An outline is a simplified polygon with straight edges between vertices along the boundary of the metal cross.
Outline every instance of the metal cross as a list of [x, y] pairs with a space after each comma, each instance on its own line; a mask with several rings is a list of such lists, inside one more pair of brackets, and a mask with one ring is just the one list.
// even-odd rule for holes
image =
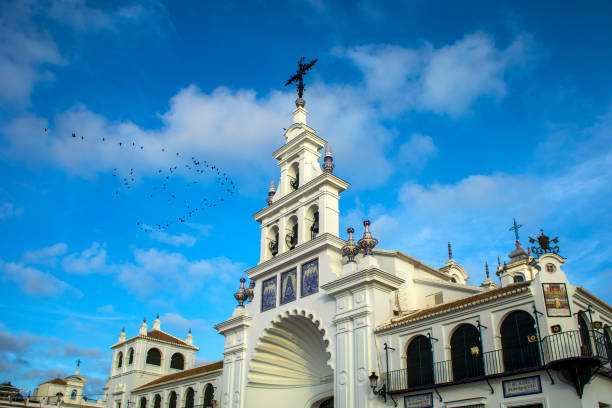
[[76, 362], [77, 362], [77, 367], [80, 367], [80, 364], [81, 362], [79, 358]]
[[509, 231], [514, 231], [516, 241], [519, 241], [519, 235], [518, 230], [524, 225], [520, 224], [517, 224], [516, 220], [517, 219], [513, 218], [513, 226], [509, 228]]
[[301, 98], [303, 97], [305, 86], [304, 88], [303, 78], [307, 71], [311, 69], [316, 63], [319, 59], [315, 59], [308, 63], [304, 63], [305, 57], [302, 57], [298, 62], [298, 69], [294, 75], [286, 82], [285, 86], [287, 86], [294, 82], [297, 84], [298, 97]]

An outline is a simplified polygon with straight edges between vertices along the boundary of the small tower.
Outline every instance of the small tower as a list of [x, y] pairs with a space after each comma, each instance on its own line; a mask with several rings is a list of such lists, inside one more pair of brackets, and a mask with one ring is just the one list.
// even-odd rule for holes
[[454, 260], [452, 256], [452, 251], [451, 244], [452, 243], [448, 242], [448, 259], [445, 265], [439, 269], [442, 272], [449, 276], [449, 280], [454, 283], [465, 284], [469, 277], [463, 268]]
[[532, 259], [527, 250], [523, 248], [519, 238], [519, 229], [523, 226], [517, 223], [516, 219], [513, 219], [513, 225], [509, 230], [514, 232], [515, 238], [515, 248], [508, 255], [510, 261], [498, 267], [496, 274], [500, 279], [502, 287], [510, 284], [523, 282], [532, 280], [538, 272], [534, 267], [530, 265]]
[[485, 263], [485, 270], [486, 278], [480, 286], [490, 290], [491, 289], [495, 289], [499, 288], [499, 285], [490, 278], [488, 263]]

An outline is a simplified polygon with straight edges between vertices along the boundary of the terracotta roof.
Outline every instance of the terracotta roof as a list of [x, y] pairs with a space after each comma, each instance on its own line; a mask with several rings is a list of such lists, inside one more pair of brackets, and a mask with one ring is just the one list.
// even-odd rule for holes
[[[150, 330], [145, 336], [139, 335], [130, 338], [125, 342], [135, 339], [139, 337], [147, 337], [153, 339], [162, 341], [178, 345], [191, 348], [199, 351], [199, 348], [195, 346], [187, 344], [186, 342], [161, 330]], [[115, 345], [111, 346], [111, 348], [119, 345], [124, 343], [123, 342]]]
[[455, 310], [460, 309], [476, 304], [527, 291], [529, 286], [530, 282], [509, 285], [498, 289], [490, 290], [463, 298], [458, 300], [442, 304], [437, 306], [419, 310], [409, 315], [394, 319], [389, 322], [378, 327], [375, 331], [381, 331], [386, 329], [403, 325], [437, 315]]
[[59, 377], [56, 378], [51, 380], [50, 380], [44, 383], [50, 383], [62, 385], [66, 385], [67, 383], [67, 382]]
[[133, 391], [141, 390], [147, 388], [165, 383], [179, 380], [185, 378], [205, 374], [214, 371], [219, 370], [223, 368], [223, 360], [219, 361], [200, 366], [194, 368], [171, 374], [158, 378], [150, 382], [140, 386], [132, 390]]

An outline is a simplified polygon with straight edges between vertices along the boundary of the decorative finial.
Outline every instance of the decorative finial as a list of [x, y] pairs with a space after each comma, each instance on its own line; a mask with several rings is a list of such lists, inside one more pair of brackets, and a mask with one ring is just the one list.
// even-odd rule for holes
[[77, 368], [80, 367], [81, 360], [79, 358], [76, 362], [77, 364]]
[[327, 144], [326, 147], [323, 166], [323, 170], [328, 173], [332, 173], [335, 166], [333, 163], [333, 158], [331, 148], [329, 144]]
[[296, 74], [291, 77], [284, 85], [287, 86], [294, 82], [296, 82], [298, 94], [298, 98], [296, 101], [296, 107], [305, 107], [305, 101], [303, 98], [303, 94], [305, 89], [304, 85], [303, 78], [307, 71], [311, 69], [315, 65], [318, 60], [316, 59], [308, 63], [304, 64], [305, 57], [302, 57], [298, 62], [298, 69], [296, 70]]
[[143, 323], [146, 323], [146, 317], [143, 318]]
[[348, 262], [356, 262], [355, 257], [359, 251], [359, 246], [355, 244], [354, 237], [353, 239], [354, 229], [351, 227], [346, 230], [349, 236], [346, 244], [342, 247], [342, 251], [343, 255], [347, 257]]
[[550, 253], [559, 254], [559, 246], [551, 246], [551, 243], [556, 244], [559, 242], [558, 237], [551, 239], [543, 233], [543, 229], [540, 229], [541, 233], [536, 239], [529, 237], [529, 241], [532, 245], [537, 241], [539, 247], [534, 245], [530, 248], [532, 253], [536, 257], [545, 253]]
[[513, 218], [513, 226], [509, 228], [509, 231], [514, 231], [515, 235], [515, 240], [518, 241], [519, 241], [519, 235], [518, 230], [524, 225], [517, 224], [517, 222], [515, 218]]
[[451, 242], [448, 242], [448, 257], [450, 261], [452, 259], [452, 255]]
[[192, 333], [191, 328], [189, 328], [188, 333], [189, 334], [191, 334]]
[[486, 278], [489, 278], [490, 277], [489, 273], [489, 269], [488, 264], [489, 263], [485, 262], [485, 268]]
[[364, 233], [362, 238], [358, 242], [359, 247], [364, 251], [364, 256], [368, 256], [372, 255], [372, 249], [377, 245], [378, 241], [377, 239], [373, 238], [369, 230], [370, 222], [368, 219], [363, 222], [364, 228]]
[[248, 300], [251, 301], [253, 300], [255, 292], [254, 291], [255, 285], [255, 281], [253, 280], [251, 280], [249, 286], [246, 290], [248, 296]]
[[267, 201], [268, 205], [271, 205], [272, 203], [272, 199], [276, 192], [275, 183], [274, 181], [271, 181], [268, 193], [268, 197], [266, 201]]
[[159, 313], [157, 313], [156, 318], [157, 319], [159, 319]]
[[235, 298], [238, 302], [238, 306], [240, 307], [244, 307], [244, 302], [248, 299], [248, 295], [245, 288], [244, 284], [246, 280], [245, 278], [240, 278], [240, 282], [241, 282], [239, 289], [234, 295]]
[[500, 256], [498, 255], [497, 257], [498, 267], [502, 267], [501, 266]]
[[122, 328], [122, 333], [125, 333], [125, 327]]

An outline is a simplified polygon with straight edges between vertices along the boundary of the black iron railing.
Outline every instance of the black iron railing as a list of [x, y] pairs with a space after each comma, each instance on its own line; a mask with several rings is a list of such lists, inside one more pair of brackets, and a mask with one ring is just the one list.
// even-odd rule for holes
[[568, 331], [544, 337], [541, 342], [537, 340], [517, 347], [512, 347], [485, 352], [481, 354], [479, 350], [473, 350], [473, 354], [453, 360], [438, 361], [433, 363], [432, 369], [415, 369], [410, 367], [399, 370], [390, 371], [387, 376], [387, 389], [392, 393], [462, 382], [467, 382], [541, 368], [555, 362], [566, 359], [588, 357], [600, 359], [604, 363], [608, 362], [612, 353], [612, 345], [607, 342], [603, 333], [596, 331], [590, 331], [588, 336], [577, 331]]

